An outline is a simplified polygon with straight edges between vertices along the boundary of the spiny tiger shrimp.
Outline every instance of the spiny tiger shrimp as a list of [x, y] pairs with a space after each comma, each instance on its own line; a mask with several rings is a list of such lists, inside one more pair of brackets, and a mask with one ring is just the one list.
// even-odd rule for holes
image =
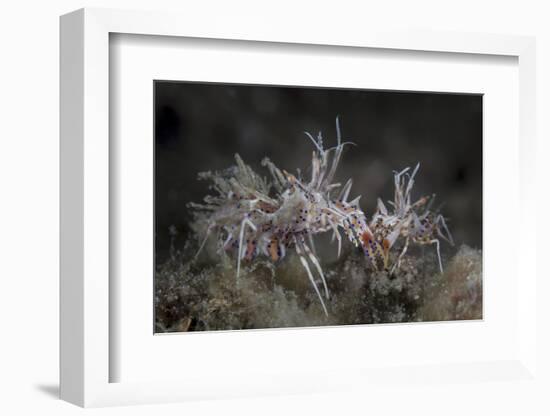
[[[217, 196], [206, 196], [203, 204], [189, 204], [193, 208], [209, 212], [205, 235], [197, 253], [198, 256], [210, 234], [217, 232], [220, 250], [237, 251], [237, 283], [239, 278], [242, 261], [250, 261], [260, 254], [276, 262], [285, 257], [289, 249], [294, 249], [299, 258], [320, 301], [324, 312], [328, 315], [325, 303], [311, 271], [312, 266], [317, 272], [323, 284], [325, 297], [329, 299], [329, 291], [321, 265], [314, 251], [313, 235], [331, 231], [338, 244], [338, 257], [341, 252], [342, 240], [340, 229], [356, 246], [362, 242], [361, 237], [367, 228], [366, 218], [359, 206], [359, 197], [348, 202], [352, 183], [351, 178], [342, 188], [340, 183], [332, 183], [345, 146], [352, 143], [342, 141], [338, 117], [336, 123], [336, 147], [324, 149], [322, 136], [319, 132], [317, 137], [305, 132], [314, 145], [311, 166], [311, 177], [308, 181], [280, 169], [266, 157], [261, 164], [268, 169], [272, 178], [271, 183], [264, 180], [242, 161], [239, 155], [235, 154], [236, 166], [221, 173], [206, 172], [199, 174], [199, 178], [212, 180]], [[336, 199], [332, 195], [337, 188], [341, 189]]]
[[440, 237], [452, 245], [454, 244], [451, 234], [442, 215], [433, 213], [429, 208], [434, 197], [425, 196], [412, 203], [411, 194], [415, 176], [420, 168], [419, 162], [409, 176], [410, 167], [398, 172], [394, 172], [394, 184], [395, 188], [393, 201], [387, 201], [393, 209], [390, 213], [380, 198], [378, 199], [377, 210], [369, 225], [371, 233], [367, 238], [373, 241], [372, 245], [375, 249], [370, 250], [368, 254], [376, 266], [376, 258], [381, 259], [385, 269], [389, 267], [389, 251], [400, 236], [404, 241], [403, 248], [392, 268], [391, 272], [400, 267], [401, 261], [407, 251], [410, 241], [420, 245], [435, 244], [440, 271], [443, 272], [440, 251]]

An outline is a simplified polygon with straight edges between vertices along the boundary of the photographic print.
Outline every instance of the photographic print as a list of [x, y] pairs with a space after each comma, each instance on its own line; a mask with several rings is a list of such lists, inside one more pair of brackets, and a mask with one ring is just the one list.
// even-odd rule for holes
[[160, 81], [154, 81], [155, 245], [154, 296], [156, 333], [326, 326], [482, 319], [482, 95], [474, 94]]

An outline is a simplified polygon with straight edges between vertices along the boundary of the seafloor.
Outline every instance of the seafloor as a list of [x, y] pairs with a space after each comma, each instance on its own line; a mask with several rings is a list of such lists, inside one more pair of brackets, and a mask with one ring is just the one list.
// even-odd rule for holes
[[305, 272], [296, 255], [291, 254], [276, 265], [266, 260], [255, 260], [250, 263], [242, 263], [240, 278], [236, 280], [236, 266], [234, 258], [224, 254], [193, 260], [196, 245], [189, 243], [181, 250], [172, 250], [168, 259], [157, 267], [155, 279], [155, 310], [156, 332], [175, 332], [315, 326], [482, 319], [482, 252], [464, 245], [444, 257], [444, 273], [439, 272], [436, 255], [430, 250], [424, 250], [419, 254], [406, 256], [399, 271], [392, 274], [374, 271], [359, 250], [348, 250], [338, 259], [323, 266], [331, 297], [325, 301], [328, 312], [326, 316]]

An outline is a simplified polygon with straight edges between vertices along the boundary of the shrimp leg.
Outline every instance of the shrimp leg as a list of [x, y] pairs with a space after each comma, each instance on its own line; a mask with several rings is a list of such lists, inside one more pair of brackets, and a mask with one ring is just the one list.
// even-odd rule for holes
[[244, 234], [245, 226], [248, 225], [254, 231], [256, 231], [256, 227], [248, 218], [244, 218], [242, 222], [241, 223], [241, 227], [239, 235], [238, 257], [237, 264], [237, 276], [236, 274], [237, 283], [237, 285], [239, 281], [240, 269], [241, 258], [243, 257], [243, 248]]
[[304, 250], [309, 257], [311, 262], [314, 264], [321, 278], [325, 291], [325, 295], [328, 300], [329, 297], [329, 293], [328, 288], [325, 277], [319, 262], [316, 256], [311, 252], [310, 248], [306, 245], [304, 241], [302, 241], [302, 245], [304, 249]]
[[323, 309], [326, 316], [328, 316], [328, 312], [320, 292], [314, 279], [307, 261], [299, 245], [298, 241], [295, 241], [296, 245], [296, 251], [302, 264], [308, 275], [310, 281], [321, 303]]
[[334, 238], [336, 238], [338, 243], [338, 255], [337, 257], [339, 258], [341, 254], [342, 238], [336, 225], [329, 219], [328, 222], [331, 227], [332, 227], [334, 234], [333, 232], [333, 236], [332, 240], [334, 240]]
[[393, 274], [395, 270], [400, 268], [400, 266], [402, 259], [407, 251], [409, 242], [409, 238], [408, 236], [405, 240], [404, 248], [398, 257], [396, 264], [393, 267], [391, 271], [391, 274]]
[[434, 239], [429, 242], [436, 245], [436, 248], [438, 259], [439, 264], [440, 272], [443, 273], [442, 263], [440, 253], [440, 243], [438, 239]]
[[214, 226], [212, 223], [208, 225], [208, 226], [204, 237], [197, 252], [194, 257], [195, 261], [196, 260], [204, 247], [209, 236]]

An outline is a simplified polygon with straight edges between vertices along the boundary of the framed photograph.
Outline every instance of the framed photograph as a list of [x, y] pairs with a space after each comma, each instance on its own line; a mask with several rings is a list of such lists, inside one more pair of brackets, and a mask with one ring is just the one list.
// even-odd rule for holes
[[108, 10], [83, 9], [61, 17], [61, 398], [84, 407], [277, 394], [351, 390], [399, 379], [401, 383], [429, 383], [433, 379], [470, 382], [534, 379], [535, 375], [536, 305], [533, 301], [536, 278], [529, 247], [502, 233], [502, 226], [513, 218], [525, 241], [536, 241], [534, 218], [524, 214], [535, 191], [529, 179], [534, 169], [534, 40], [527, 37], [473, 34], [386, 33], [373, 30], [356, 35], [323, 27], [304, 35], [298, 27], [246, 26], [236, 35], [228, 23], [205, 28], [188, 16]]

